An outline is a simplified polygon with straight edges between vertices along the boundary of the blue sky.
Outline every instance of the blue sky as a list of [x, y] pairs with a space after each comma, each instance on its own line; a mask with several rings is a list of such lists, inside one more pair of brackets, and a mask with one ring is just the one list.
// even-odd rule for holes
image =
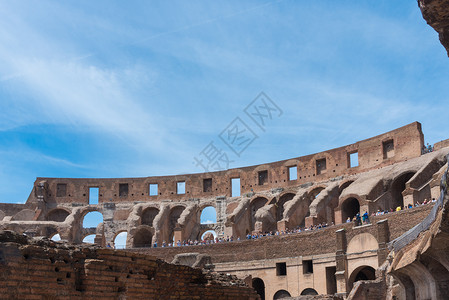
[[[446, 112], [449, 92], [449, 61], [435, 31], [425, 23], [415, 1], [274, 1], [67, 1], [63, 3], [54, 1], [0, 1], [0, 188], [0, 202], [20, 203], [26, 201], [36, 177], [133, 177], [203, 172], [192, 160], [212, 141], [226, 151], [218, 136], [237, 116], [252, 127], [258, 137], [240, 156], [230, 154], [232, 168], [291, 158], [341, 146], [388, 131], [415, 121], [422, 122], [426, 141], [433, 143], [449, 137]], [[243, 109], [263, 90], [283, 111], [282, 116], [271, 119], [264, 132], [246, 119]]]

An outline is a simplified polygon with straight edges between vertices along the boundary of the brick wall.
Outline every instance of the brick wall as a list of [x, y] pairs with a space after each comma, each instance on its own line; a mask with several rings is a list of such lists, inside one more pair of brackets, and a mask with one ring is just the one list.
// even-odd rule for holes
[[0, 291], [2, 299], [146, 299], [258, 299], [257, 293], [235, 277], [204, 272], [200, 269], [196, 269], [185, 266], [171, 265], [155, 258], [141, 254], [100, 248], [67, 246], [44, 240], [31, 240], [27, 237], [3, 230], [0, 234]]

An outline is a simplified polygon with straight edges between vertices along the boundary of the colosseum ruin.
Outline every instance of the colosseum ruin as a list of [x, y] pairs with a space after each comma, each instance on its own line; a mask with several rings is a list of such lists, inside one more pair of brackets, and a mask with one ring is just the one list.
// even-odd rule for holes
[[[386, 133], [335, 149], [292, 159], [216, 172], [155, 177], [103, 179], [83, 178], [37, 178], [25, 204], [0, 204], [0, 292], [7, 299], [123, 299], [127, 298], [232, 299], [276, 299], [319, 295], [323, 299], [448, 299], [449, 289], [449, 208], [448, 175], [449, 139], [436, 143], [431, 151], [426, 148], [420, 122], [415, 122]], [[449, 6], [445, 0], [418, 0], [424, 19], [439, 33], [441, 43], [449, 50], [448, 28]], [[88, 213], [101, 213], [103, 220], [96, 228], [83, 227], [83, 221]], [[201, 224], [201, 214], [208, 206], [216, 210], [216, 223]], [[127, 233], [126, 250], [112, 250], [118, 234]], [[197, 243], [209, 231], [215, 232], [217, 242]], [[94, 246], [83, 245], [83, 238], [94, 234]], [[58, 234], [64, 242], [54, 242], [49, 239]]]
[[[397, 239], [428, 217], [441, 193], [440, 183], [447, 169], [448, 140], [435, 144], [432, 152], [423, 154], [424, 138], [420, 123], [415, 122], [398, 129], [342, 147], [306, 156], [265, 164], [216, 172], [157, 177], [104, 179], [37, 178], [26, 204], [0, 204], [0, 229], [9, 230], [29, 236], [50, 238], [57, 234], [69, 244], [81, 244], [85, 236], [95, 234], [95, 244], [102, 247], [113, 246], [116, 235], [127, 232], [126, 248], [128, 253], [144, 254], [160, 258], [168, 262], [188, 260], [192, 266], [205, 255], [210, 258], [216, 271], [238, 276], [250, 283], [262, 299], [277, 299], [288, 296], [327, 294], [347, 297], [357, 281], [372, 280], [381, 277], [378, 269], [385, 265], [391, 246], [401, 252]], [[403, 296], [407, 293], [405, 281], [415, 281], [406, 273], [392, 277], [389, 290], [392, 295]], [[83, 218], [90, 212], [100, 212], [104, 221], [95, 228], [83, 228]], [[184, 246], [187, 241], [200, 241], [204, 233], [213, 230], [217, 235], [218, 243]], [[216, 209], [217, 221], [212, 224], [201, 224], [200, 215], [207, 206]], [[369, 222], [352, 221], [357, 215], [366, 212], [369, 216]], [[92, 204], [92, 191], [97, 192], [98, 202]], [[235, 180], [239, 181], [239, 189], [235, 191]], [[358, 284], [360, 294], [363, 290], [363, 285]]]

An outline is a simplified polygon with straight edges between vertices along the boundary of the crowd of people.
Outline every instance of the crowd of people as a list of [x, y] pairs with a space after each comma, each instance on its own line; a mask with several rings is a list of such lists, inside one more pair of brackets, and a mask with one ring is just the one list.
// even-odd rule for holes
[[[237, 241], [241, 241], [240, 237], [235, 238], [234, 236], [220, 237], [214, 237], [211, 233], [201, 240], [192, 240], [188, 239], [183, 241], [179, 240], [175, 242], [168, 242], [164, 241], [159, 246], [157, 242], [152, 245], [152, 247], [176, 247], [187, 246], [206, 245]], [[359, 226], [367, 224], [370, 224], [370, 217], [378, 216], [425, 205], [435, 202], [435, 197], [431, 200], [426, 199], [421, 203], [417, 202], [414, 206], [410, 204], [403, 207], [399, 206], [394, 209], [392, 207], [388, 210], [377, 210], [377, 212], [373, 212], [370, 216], [366, 210], [363, 214], [358, 213], [352, 218], [348, 217], [346, 221], [347, 223], [354, 222], [355, 226]], [[297, 226], [296, 228], [283, 230], [271, 231], [263, 233], [254, 233], [246, 235], [246, 240], [255, 240], [266, 237], [273, 236], [279, 236], [304, 232], [307, 232], [315, 230], [319, 230], [327, 227], [334, 226], [334, 222], [330, 223], [319, 223], [321, 224], [305, 227]]]
[[428, 143], [426, 144], [428, 145], [423, 145], [422, 152], [422, 154], [424, 154], [428, 153], [433, 152], [434, 149], [433, 146]]

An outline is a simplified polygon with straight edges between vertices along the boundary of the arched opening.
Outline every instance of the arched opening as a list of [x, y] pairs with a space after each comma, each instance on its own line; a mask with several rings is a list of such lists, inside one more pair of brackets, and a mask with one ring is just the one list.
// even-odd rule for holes
[[63, 209], [54, 209], [47, 214], [46, 219], [48, 221], [60, 222], [64, 222], [67, 217], [70, 213]]
[[88, 235], [81, 241], [84, 243], [88, 243], [93, 244], [95, 239], [96, 234], [95, 236], [95, 234], [90, 234], [92, 235]]
[[126, 249], [126, 242], [128, 233], [125, 231], [123, 231], [116, 235], [115, 239], [114, 240], [114, 245], [115, 249]]
[[54, 234], [51, 238], [52, 241], [60, 241], [61, 239], [60, 234], [56, 233], [57, 234]]
[[152, 235], [151, 231], [146, 228], [141, 228], [135, 233], [133, 241], [133, 247], [138, 248], [147, 247], [147, 248], [151, 247], [152, 241]]
[[318, 293], [315, 289], [309, 288], [307, 288], [303, 290], [300, 295], [318, 295]]
[[318, 187], [316, 188], [315, 188], [309, 192], [308, 196], [309, 204], [311, 204], [316, 197], [324, 190], [324, 187]]
[[252, 232], [255, 228], [255, 221], [256, 223], [255, 216], [257, 210], [264, 206], [268, 201], [266, 198], [262, 197], [258, 197], [251, 202], [250, 206], [250, 210], [251, 216], [250, 214], [251, 220], [251, 230]]
[[391, 208], [395, 208], [399, 206], [402, 207], [404, 206], [404, 202], [402, 192], [405, 190], [406, 186], [406, 182], [407, 182], [413, 177], [415, 173], [413, 172], [409, 172], [402, 175], [395, 179], [391, 186], [391, 190], [392, 200], [390, 209]]
[[209, 241], [214, 241], [217, 236], [218, 236], [216, 232], [213, 230], [208, 230], [206, 231], [202, 234], [200, 238], [202, 239], [200, 240]]
[[277, 205], [276, 216], [276, 221], [279, 221], [283, 219], [284, 210], [284, 206], [285, 202], [289, 201], [294, 198], [295, 194], [291, 193], [287, 193], [287, 194], [282, 195], [276, 205]]
[[167, 239], [171, 242], [177, 242], [175, 241], [174, 240], [174, 230], [176, 226], [178, 220], [185, 208], [184, 206], [176, 206], [171, 209], [169, 216], [169, 239]]
[[153, 207], [149, 207], [142, 212], [141, 220], [141, 224], [144, 225], [153, 226], [153, 222], [155, 218], [158, 214], [159, 213], [159, 209]]
[[375, 280], [375, 270], [373, 267], [367, 266], [361, 266], [354, 270], [351, 275], [348, 281], [350, 289], [351, 288], [352, 289], [354, 283], [358, 281], [365, 280]]
[[200, 218], [200, 223], [203, 224], [215, 224], [217, 221], [217, 216], [216, 209], [212, 206], [207, 206], [202, 210]]
[[262, 299], [260, 300], [265, 300], [265, 286], [263, 280], [259, 278], [254, 278], [252, 281], [252, 286], [260, 297]]
[[359, 201], [355, 198], [349, 198], [345, 200], [342, 205], [342, 221], [344, 222], [346, 221], [348, 217], [352, 220], [355, 215], [360, 212], [360, 206]]
[[342, 184], [339, 188], [339, 193], [341, 194], [343, 191], [345, 189], [351, 184], [355, 181], [346, 181], [346, 182]]
[[83, 228], [96, 228], [99, 224], [103, 222], [103, 215], [99, 212], [97, 211], [93, 211], [86, 214], [83, 219]]
[[273, 298], [273, 300], [287, 298], [287, 297], [291, 297], [290, 293], [288, 291], [284, 290], [280, 290], [276, 292]]

